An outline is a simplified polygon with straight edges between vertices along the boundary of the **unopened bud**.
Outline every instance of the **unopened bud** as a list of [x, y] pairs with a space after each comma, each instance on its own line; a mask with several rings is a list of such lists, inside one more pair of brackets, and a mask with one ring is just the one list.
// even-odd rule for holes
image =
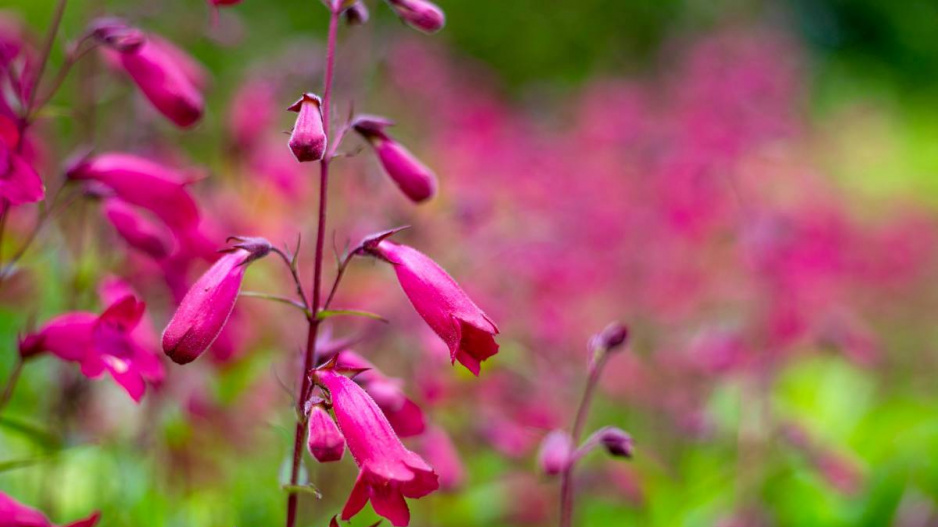
[[538, 462], [541, 469], [547, 475], [557, 475], [566, 470], [571, 462], [573, 451], [573, 443], [569, 434], [562, 430], [553, 430], [542, 440], [538, 456]]
[[597, 432], [598, 439], [610, 455], [617, 457], [633, 458], [633, 441], [630, 435], [621, 429], [613, 427], [607, 427]]
[[327, 144], [327, 139], [325, 134], [322, 110], [322, 100], [317, 96], [307, 92], [296, 102], [288, 108], [289, 111], [298, 112], [298, 116], [289, 141], [289, 147], [297, 161], [302, 162], [318, 161], [324, 157]]
[[590, 348], [594, 350], [613, 351], [623, 346], [627, 341], [629, 334], [628, 328], [624, 325], [620, 323], [615, 322], [610, 324], [599, 333], [593, 336], [590, 341]]
[[414, 28], [427, 33], [435, 33], [444, 27], [445, 23], [445, 16], [442, 10], [438, 6], [427, 0], [387, 0], [392, 8], [404, 22]]

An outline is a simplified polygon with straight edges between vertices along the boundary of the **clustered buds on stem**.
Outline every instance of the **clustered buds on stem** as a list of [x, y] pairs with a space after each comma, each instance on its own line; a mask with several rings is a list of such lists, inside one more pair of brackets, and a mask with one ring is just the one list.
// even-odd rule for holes
[[395, 140], [386, 132], [386, 128], [391, 127], [394, 123], [384, 118], [373, 116], [360, 116], [353, 122], [352, 126], [361, 136], [365, 138], [374, 149], [378, 159], [385, 171], [404, 193], [408, 198], [417, 203], [424, 202], [435, 195], [437, 187], [437, 180], [435, 174], [406, 148]]
[[224, 327], [234, 307], [239, 293], [246, 268], [252, 262], [267, 255], [271, 250], [271, 244], [263, 238], [233, 238], [236, 243], [190, 288], [164, 331], [162, 338], [162, 346], [165, 354], [178, 364], [186, 364], [198, 358], [216, 339]]
[[327, 140], [324, 130], [322, 107], [322, 101], [317, 95], [310, 93], [306, 93], [287, 109], [298, 114], [289, 142], [289, 147], [298, 162], [308, 162], [322, 160], [326, 152]]

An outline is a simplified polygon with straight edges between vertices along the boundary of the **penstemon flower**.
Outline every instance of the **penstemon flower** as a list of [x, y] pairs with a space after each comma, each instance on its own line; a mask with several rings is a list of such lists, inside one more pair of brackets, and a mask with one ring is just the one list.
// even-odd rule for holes
[[[0, 527], [56, 527], [45, 515], [38, 511], [18, 502], [11, 497], [0, 491]], [[87, 518], [63, 525], [62, 527], [94, 527], [98, 522], [100, 514], [96, 512]]]
[[449, 347], [452, 363], [458, 361], [477, 376], [480, 372], [481, 362], [496, 354], [499, 348], [493, 337], [498, 334], [497, 326], [468, 296], [448, 273], [427, 256], [410, 247], [384, 240], [374, 244], [366, 244], [364, 250], [392, 264], [402, 288], [418, 313]]
[[106, 199], [103, 209], [104, 215], [122, 238], [132, 247], [147, 254], [155, 259], [162, 259], [169, 255], [172, 247], [172, 241], [169, 237], [169, 233], [152, 221], [144, 216], [130, 204], [118, 198]]
[[342, 459], [345, 449], [345, 439], [330, 415], [321, 405], [314, 405], [309, 416], [307, 446], [310, 453], [316, 460], [322, 463], [338, 461]]
[[5, 201], [12, 205], [18, 205], [43, 200], [45, 193], [43, 182], [34, 168], [17, 150], [22, 139], [13, 121], [0, 115], [0, 201]]
[[348, 520], [355, 515], [370, 501], [376, 512], [387, 519], [395, 526], [405, 526], [409, 524], [410, 514], [405, 498], [420, 498], [438, 489], [438, 477], [422, 458], [404, 447], [388, 422], [372, 398], [352, 380], [331, 369], [322, 369], [314, 372], [314, 381], [328, 391], [338, 425], [360, 470], [358, 478], [341, 514], [342, 520]]
[[302, 162], [318, 161], [322, 159], [326, 151], [327, 141], [323, 126], [322, 101], [317, 95], [306, 93], [287, 109], [298, 114], [288, 145], [297, 161]]
[[435, 195], [437, 187], [437, 180], [435, 174], [402, 145], [395, 140], [384, 130], [388, 127], [393, 126], [392, 122], [383, 118], [371, 116], [360, 116], [352, 123], [356, 131], [365, 138], [374, 149], [382, 166], [386, 172], [410, 200], [419, 203], [427, 200]]
[[163, 352], [178, 364], [185, 364], [193, 361], [208, 349], [222, 331], [235, 305], [239, 293], [246, 268], [252, 262], [267, 255], [271, 249], [270, 243], [261, 238], [235, 238], [239, 243], [234, 245], [227, 254], [218, 260], [190, 289], [183, 299], [162, 335]]

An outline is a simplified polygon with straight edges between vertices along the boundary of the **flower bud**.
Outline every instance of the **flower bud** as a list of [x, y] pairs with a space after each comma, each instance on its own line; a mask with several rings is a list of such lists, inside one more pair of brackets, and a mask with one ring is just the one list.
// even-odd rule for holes
[[427, 0], [388, 0], [389, 4], [402, 20], [409, 25], [414, 28], [427, 33], [435, 33], [444, 27], [445, 23], [445, 16], [442, 10], [438, 6]]
[[628, 338], [629, 332], [627, 327], [620, 323], [615, 322], [610, 324], [599, 333], [593, 336], [590, 341], [590, 348], [594, 350], [613, 351], [619, 348], [625, 344]]
[[609, 454], [615, 457], [622, 457], [629, 458], [633, 457], [633, 442], [631, 436], [619, 428], [611, 427], [607, 427], [597, 432], [597, 436], [599, 441], [605, 448]]
[[385, 128], [393, 124], [386, 119], [367, 116], [358, 118], [353, 124], [356, 131], [367, 139], [374, 149], [383, 168], [399, 187], [412, 201], [419, 203], [430, 198], [436, 193], [437, 181], [434, 173], [407, 149], [392, 138], [385, 132]]
[[541, 469], [545, 474], [552, 476], [557, 475], [565, 471], [571, 462], [573, 451], [573, 444], [572, 439], [568, 433], [562, 430], [553, 430], [544, 438], [540, 446], [538, 457], [538, 462]]
[[343, 12], [346, 19], [347, 24], [351, 26], [362, 25], [368, 22], [369, 18], [369, 12], [366, 6], [361, 0], [357, 0]]
[[298, 101], [288, 108], [289, 111], [297, 112], [298, 116], [289, 141], [289, 147], [297, 161], [302, 162], [318, 161], [322, 159], [326, 151], [327, 139], [324, 130], [321, 99], [316, 95], [306, 92]]
[[337, 461], [342, 459], [345, 449], [345, 438], [330, 415], [322, 406], [317, 405], [312, 408], [308, 423], [308, 437], [307, 444], [310, 454], [321, 463]]
[[244, 239], [211, 267], [187, 292], [165, 330], [162, 337], [162, 346], [165, 353], [177, 364], [186, 364], [198, 358], [216, 339], [224, 327], [235, 305], [240, 289], [246, 267], [251, 262], [268, 254], [271, 247], [269, 243], [259, 238]]
[[101, 43], [118, 52], [135, 52], [146, 42], [146, 36], [144, 32], [130, 25], [121, 19], [113, 17], [103, 17], [92, 21], [89, 28], [91, 35]]

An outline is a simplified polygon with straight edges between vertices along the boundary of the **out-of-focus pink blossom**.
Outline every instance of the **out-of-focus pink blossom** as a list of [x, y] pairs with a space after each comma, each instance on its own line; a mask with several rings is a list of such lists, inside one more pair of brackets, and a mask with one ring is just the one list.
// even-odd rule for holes
[[[44, 514], [23, 504], [18, 502], [8, 495], [0, 491], [0, 527], [56, 527]], [[101, 513], [95, 512], [87, 518], [66, 524], [62, 527], [94, 527], [98, 522]]]
[[380, 117], [362, 116], [355, 120], [353, 127], [372, 145], [385, 172], [389, 175], [408, 198], [415, 202], [420, 203], [434, 196], [437, 188], [437, 180], [434, 173], [406, 148], [388, 135], [384, 130], [393, 123]]
[[420, 451], [439, 476], [440, 487], [444, 490], [453, 490], [458, 488], [463, 484], [465, 477], [465, 470], [459, 454], [449, 434], [441, 428], [436, 426], [430, 426], [420, 439]]
[[250, 150], [260, 142], [264, 135], [275, 123], [274, 109], [276, 105], [275, 89], [272, 83], [258, 79], [252, 79], [241, 85], [233, 97], [228, 109], [228, 132], [238, 150]]
[[132, 206], [119, 198], [106, 199], [103, 209], [105, 216], [118, 233], [130, 246], [147, 254], [156, 259], [162, 259], [170, 253], [172, 246], [171, 235], [158, 225], [144, 216]]
[[216, 339], [224, 327], [235, 305], [247, 265], [257, 259], [265, 256], [271, 251], [271, 245], [265, 239], [246, 239], [208, 269], [192, 286], [181, 302], [162, 335], [162, 347], [165, 354], [178, 364], [186, 364], [198, 358]]
[[145, 96], [158, 111], [178, 126], [185, 128], [192, 126], [201, 118], [204, 110], [204, 101], [199, 87], [200, 81], [204, 83], [204, 75], [193, 59], [170, 43], [153, 35], [148, 35], [143, 44], [129, 50], [103, 49], [104, 53], [111, 61], [119, 64], [127, 73]]
[[371, 397], [353, 381], [331, 370], [317, 370], [314, 379], [329, 392], [337, 422], [347, 442], [349, 449], [361, 470], [341, 515], [343, 520], [347, 520], [357, 514], [369, 500], [378, 514], [386, 518], [395, 526], [405, 526], [409, 524], [410, 514], [405, 498], [420, 498], [438, 489], [438, 477], [422, 458], [404, 447], [388, 422]]
[[321, 405], [314, 405], [311, 411], [308, 422], [308, 431], [307, 446], [311, 455], [321, 463], [339, 461], [343, 457], [345, 449], [345, 439], [330, 415]]
[[445, 24], [445, 16], [442, 10], [433, 3], [428, 0], [388, 0], [389, 4], [403, 21], [414, 28], [427, 33], [434, 33], [442, 29]]
[[402, 288], [416, 310], [427, 323], [446, 343], [450, 350], [452, 363], [458, 361], [477, 376], [480, 372], [481, 362], [496, 354], [499, 348], [493, 337], [498, 334], [498, 329], [494, 323], [468, 296], [450, 275], [432, 260], [413, 248], [384, 240], [368, 250], [393, 265]]
[[199, 221], [199, 212], [198, 207], [186, 188], [188, 181], [180, 172], [155, 162], [135, 155], [120, 153], [107, 153], [78, 161], [68, 169], [67, 175], [70, 179], [98, 181], [113, 191], [115, 195], [126, 202], [151, 211], [164, 222], [178, 235], [187, 233], [197, 228]]
[[317, 95], [310, 93], [306, 93], [287, 109], [298, 114], [289, 142], [289, 147], [295, 158], [300, 162], [318, 161], [323, 158], [326, 150], [327, 140], [324, 130], [322, 107], [322, 101]]
[[66, 361], [79, 362], [82, 374], [90, 378], [97, 378], [107, 371], [135, 402], [139, 402], [144, 394], [147, 382], [158, 383], [162, 381], [164, 374], [163, 366], [154, 352], [144, 348], [132, 334], [143, 316], [145, 304], [132, 295], [128, 295], [110, 305], [101, 315], [85, 312], [74, 312], [61, 315], [49, 321], [38, 331], [23, 337], [19, 346], [21, 356], [28, 358], [47, 351]]
[[398, 436], [404, 438], [416, 436], [424, 433], [426, 426], [426, 420], [422, 409], [404, 393], [401, 380], [387, 377], [373, 364], [356, 353], [349, 351], [342, 351], [337, 360], [337, 367], [352, 370], [365, 370], [355, 376], [354, 381], [362, 386], [378, 405], [387, 418], [395, 432]]
[[573, 453], [574, 447], [572, 439], [567, 431], [561, 430], [553, 430], [545, 436], [541, 444], [538, 456], [538, 463], [541, 470], [548, 475], [557, 475], [565, 471], [573, 460]]
[[21, 138], [15, 125], [11, 119], [0, 115], [0, 202], [4, 201], [12, 205], [17, 205], [39, 201], [44, 198], [45, 192], [43, 183], [39, 175], [33, 167], [18, 150]]

